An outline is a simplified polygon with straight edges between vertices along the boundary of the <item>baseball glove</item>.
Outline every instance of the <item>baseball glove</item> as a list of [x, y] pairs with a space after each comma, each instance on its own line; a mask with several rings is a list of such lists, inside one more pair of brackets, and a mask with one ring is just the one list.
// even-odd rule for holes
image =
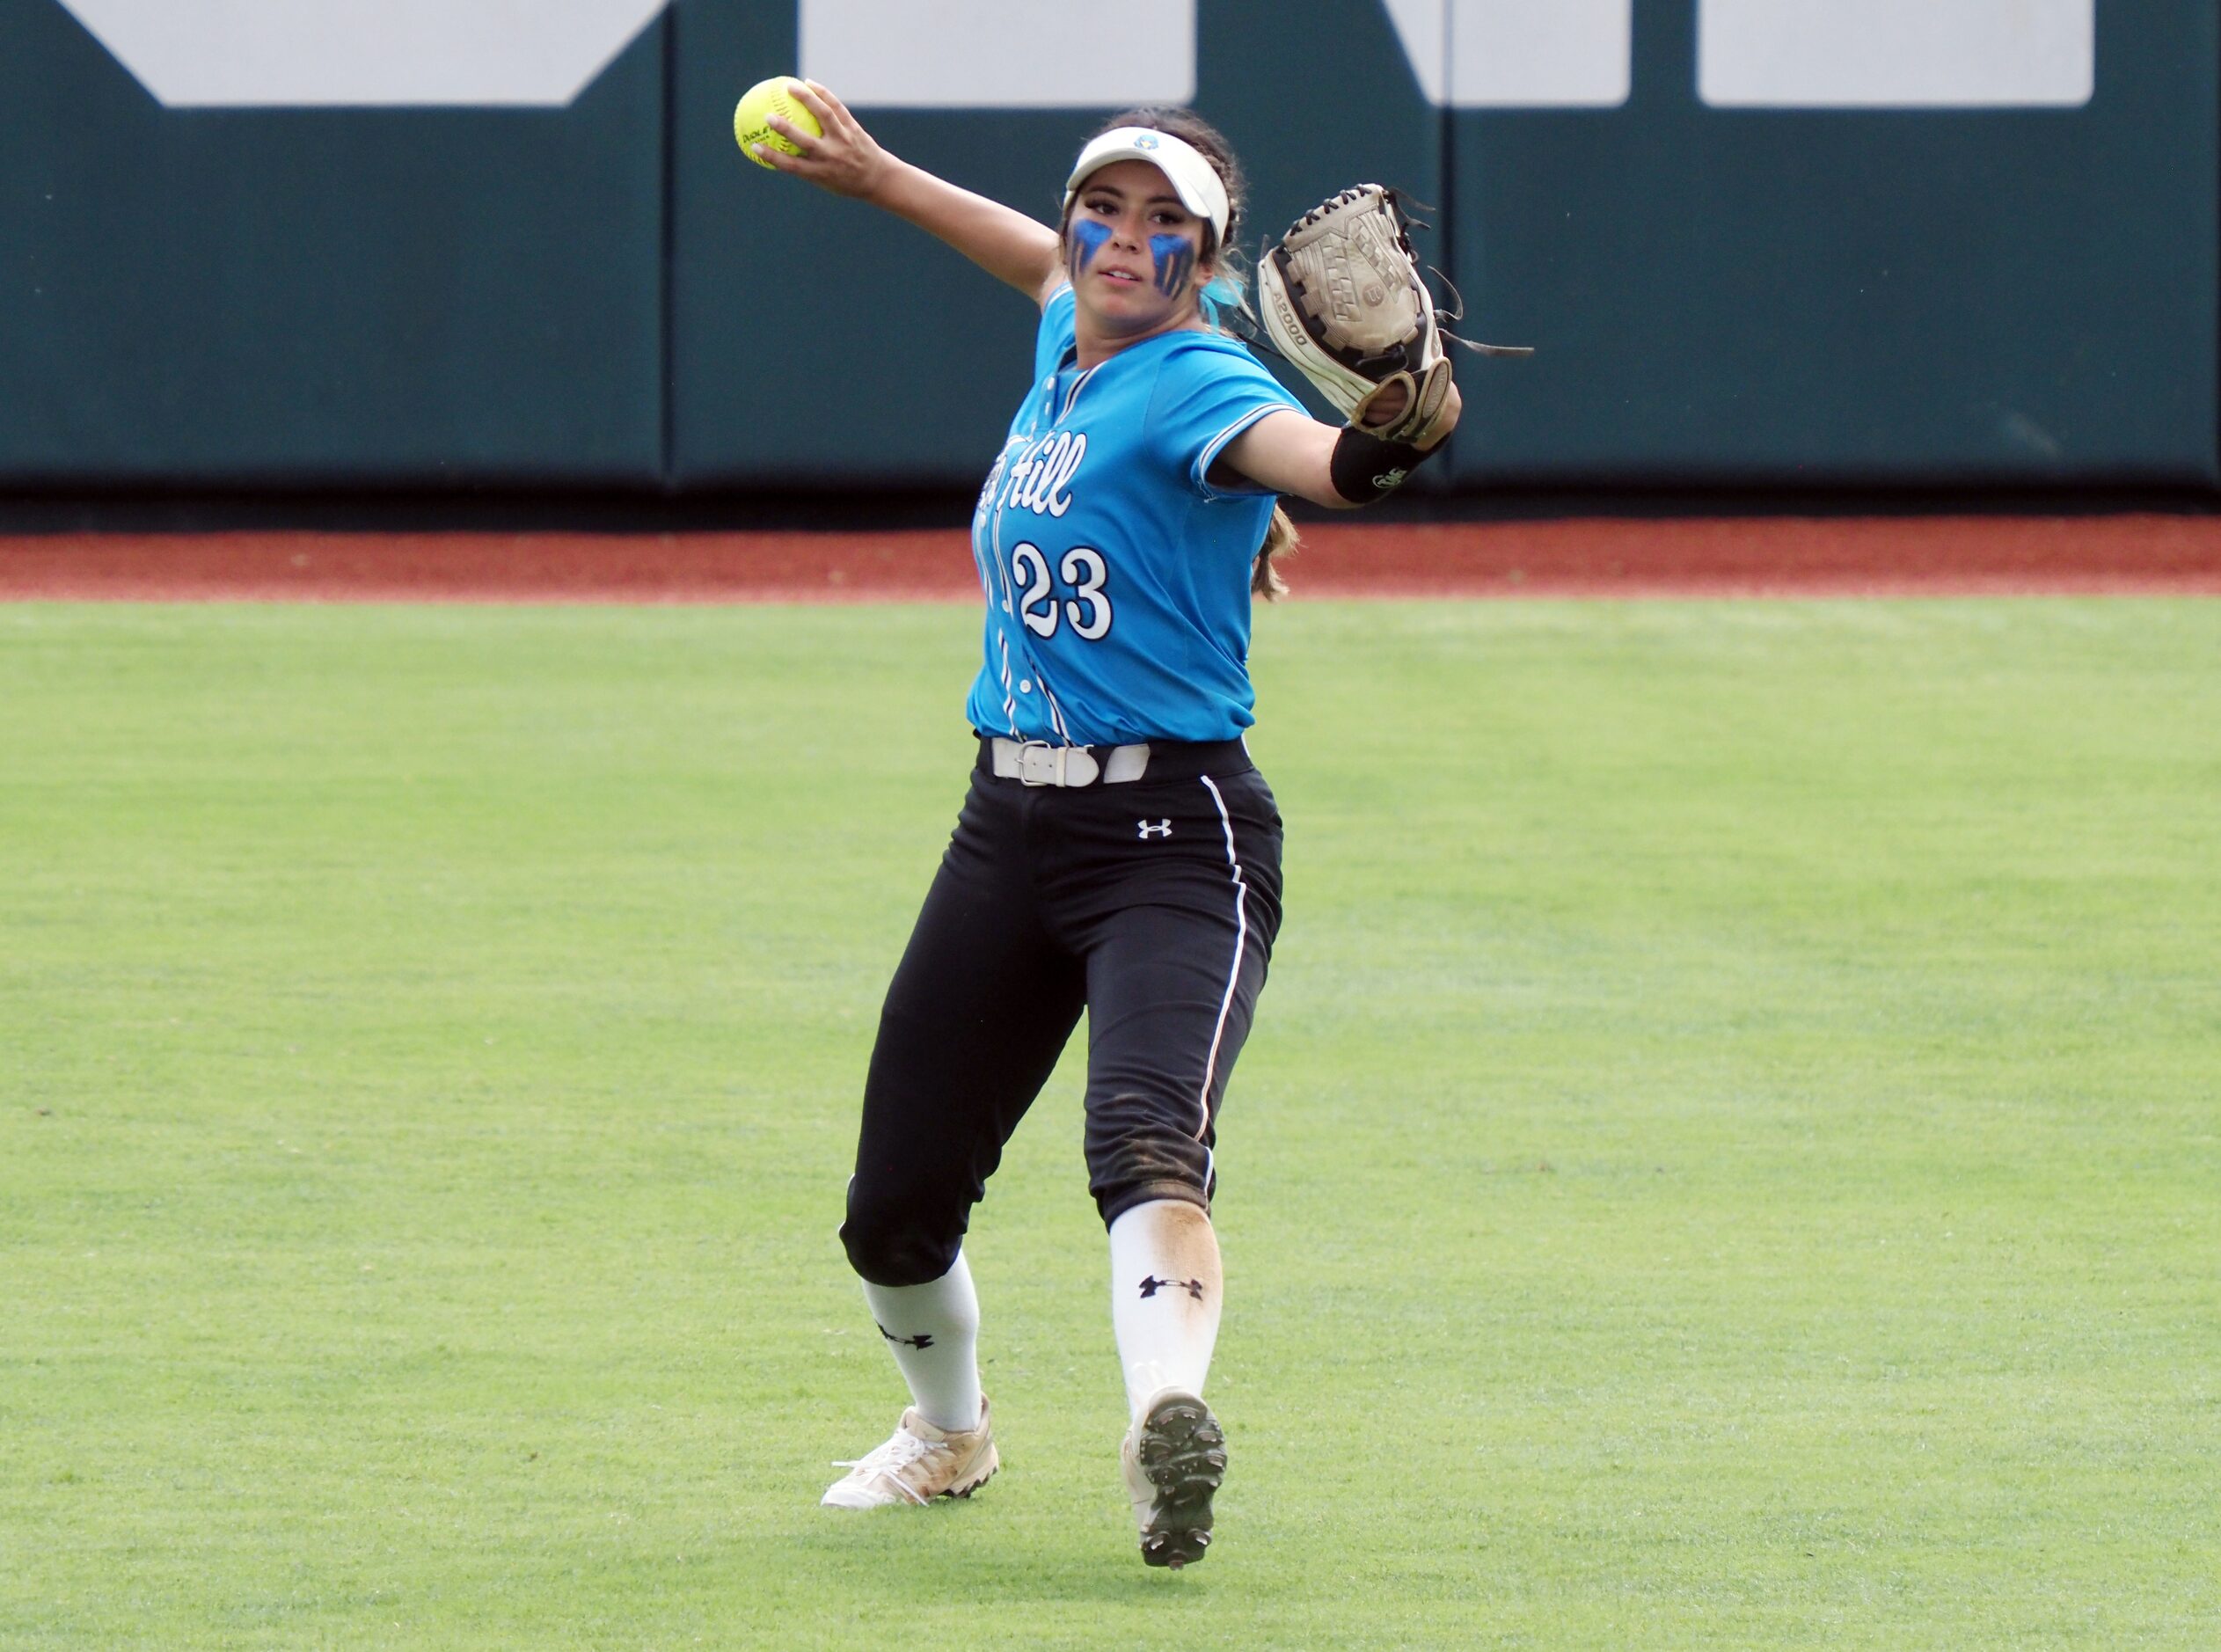
[[[1271, 344], [1356, 426], [1392, 387], [1400, 386], [1407, 396], [1400, 415], [1384, 426], [1364, 425], [1366, 433], [1389, 442], [1421, 443], [1431, 434], [1450, 391], [1451, 373], [1434, 304], [1410, 243], [1407, 217], [1394, 190], [1370, 183], [1344, 190], [1297, 220], [1278, 244], [1266, 248], [1258, 270], [1261, 320]], [[1486, 354], [1527, 354], [1500, 347], [1476, 347]]]

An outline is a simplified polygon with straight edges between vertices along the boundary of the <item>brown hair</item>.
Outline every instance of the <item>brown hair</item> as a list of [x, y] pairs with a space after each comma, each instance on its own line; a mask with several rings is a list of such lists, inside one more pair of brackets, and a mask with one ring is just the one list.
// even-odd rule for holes
[[[1094, 135], [1129, 126], [1165, 132], [1182, 140], [1205, 157], [1218, 174], [1227, 194], [1230, 211], [1224, 246], [1213, 226], [1205, 223], [1200, 262], [1215, 267], [1215, 278], [1230, 280], [1238, 295], [1247, 282], [1239, 245], [1239, 231], [1246, 202], [1247, 181], [1229, 142], [1216, 127], [1189, 108], [1156, 106], [1133, 108], [1111, 117]], [[1265, 537], [1253, 562], [1251, 586], [1253, 594], [1267, 601], [1277, 600], [1289, 587], [1274, 567], [1275, 559], [1294, 553], [1300, 537], [1287, 514], [1276, 502]], [[1059, 224], [1060, 239], [1069, 220], [1069, 212]]]

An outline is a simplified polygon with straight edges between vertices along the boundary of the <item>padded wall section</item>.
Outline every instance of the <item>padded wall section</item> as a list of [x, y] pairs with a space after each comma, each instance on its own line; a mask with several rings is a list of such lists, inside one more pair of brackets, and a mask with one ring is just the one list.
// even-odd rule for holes
[[1695, 9], [1689, 0], [1637, 0], [1632, 100], [1616, 111], [1456, 113], [1453, 149], [1457, 274], [1484, 337], [1538, 347], [1534, 360], [1461, 368], [1471, 413], [1456, 445], [1455, 477], [1466, 486], [1506, 481], [1691, 484], [2210, 482], [2216, 479], [2217, 27], [2211, 0], [2156, 18], [2138, 7], [2099, 6], [2094, 96], [2084, 108], [1816, 110], [1706, 108], [1698, 97]]
[[[982, 477], [1028, 383], [1036, 313], [1032, 304], [926, 236], [871, 209], [763, 171], [742, 157], [730, 135], [730, 109], [741, 89], [798, 61], [793, 11], [683, 0], [677, 6], [673, 365], [674, 474], [677, 486], [973, 484]], [[1421, 95], [1384, 11], [1326, 0], [1218, 0], [1198, 8], [1196, 108], [1224, 129], [1252, 172], [1250, 223], [1238, 233], [1247, 252], [1330, 191], [1367, 176], [1399, 183], [1425, 199], [1439, 199], [1440, 119]], [[1113, 108], [1052, 111], [858, 109], [859, 117], [888, 148], [946, 177], [1053, 223], [1070, 157]], [[1332, 40], [1336, 99], [1368, 109], [1364, 121], [1331, 125], [1296, 115], [1301, 66], [1273, 60], [1277, 42]], [[1000, 54], [1012, 84], [1027, 77], [1033, 43], [1022, 28], [983, 34], [974, 45], [983, 58]]]
[[[1531, 362], [1460, 361], [1471, 413], [1449, 462], [1421, 471], [1415, 487], [2217, 483], [2217, 198], [2221, 196], [2221, 0], [2194, 0], [2167, 15], [2106, 4], [2081, 35], [2088, 0], [1890, 0], [1859, 13], [1907, 25], [1855, 57], [1810, 48], [1850, 26], [1837, 8], [1716, 0], [1166, 0], [1149, 15], [1193, 18], [1194, 41], [1169, 40], [1165, 68], [1230, 135], [1253, 173], [1246, 252], [1331, 190], [1370, 177], [1442, 208], [1421, 252], [1451, 271], [1472, 308], [1469, 335], [1538, 347]], [[56, 0], [0, 6], [0, 484], [320, 488], [578, 485], [678, 489], [970, 485], [983, 471], [1029, 372], [1032, 306], [916, 230], [749, 165], [731, 143], [729, 109], [742, 86], [800, 62], [801, 6], [681, 0], [566, 109], [164, 109]], [[1108, 107], [1019, 108], [1029, 85], [1070, 94], [1128, 59], [1044, 69], [1021, 0], [971, 0], [950, 9], [976, 84], [1014, 89], [998, 108], [920, 107], [943, 80], [873, 58], [903, 106], [862, 111], [889, 147], [953, 179], [1051, 220], [1070, 157]], [[2031, 20], [2042, 30], [1992, 63], [1961, 37]], [[1899, 90], [1919, 107], [1750, 106], [1805, 97], [1852, 105]], [[813, 6], [825, 26], [872, 14], [863, 0]]]
[[0, 11], [0, 479], [16, 482], [317, 486], [499, 483], [655, 484], [662, 467], [663, 26], [652, 26], [569, 110], [165, 110], [57, 4], [18, 0]]

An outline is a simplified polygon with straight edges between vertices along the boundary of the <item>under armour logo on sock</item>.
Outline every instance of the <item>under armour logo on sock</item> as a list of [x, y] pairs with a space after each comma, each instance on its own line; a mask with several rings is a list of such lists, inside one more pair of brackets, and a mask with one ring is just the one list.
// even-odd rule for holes
[[1171, 1280], [1147, 1276], [1140, 1283], [1140, 1295], [1143, 1299], [1152, 1298], [1160, 1289], [1184, 1288], [1195, 1300], [1202, 1301], [1203, 1296], [1203, 1285], [1200, 1280]]
[[878, 1325], [875, 1320], [875, 1325], [884, 1338], [891, 1343], [910, 1346], [922, 1351], [933, 1346], [934, 1339], [930, 1334], [921, 1334], [914, 1337], [899, 1336], [890, 1332], [882, 1325]]
[[1172, 823], [1169, 818], [1165, 818], [1153, 824], [1144, 820], [1137, 822], [1139, 838], [1144, 841], [1153, 836], [1169, 837], [1172, 832]]

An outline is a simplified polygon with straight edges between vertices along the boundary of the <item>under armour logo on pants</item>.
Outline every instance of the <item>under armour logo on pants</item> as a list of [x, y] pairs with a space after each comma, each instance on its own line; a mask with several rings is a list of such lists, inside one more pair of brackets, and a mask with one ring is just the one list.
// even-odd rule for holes
[[1172, 832], [1172, 822], [1168, 817], [1153, 824], [1145, 820], [1137, 822], [1138, 836], [1141, 840], [1146, 840], [1153, 836], [1169, 837]]

